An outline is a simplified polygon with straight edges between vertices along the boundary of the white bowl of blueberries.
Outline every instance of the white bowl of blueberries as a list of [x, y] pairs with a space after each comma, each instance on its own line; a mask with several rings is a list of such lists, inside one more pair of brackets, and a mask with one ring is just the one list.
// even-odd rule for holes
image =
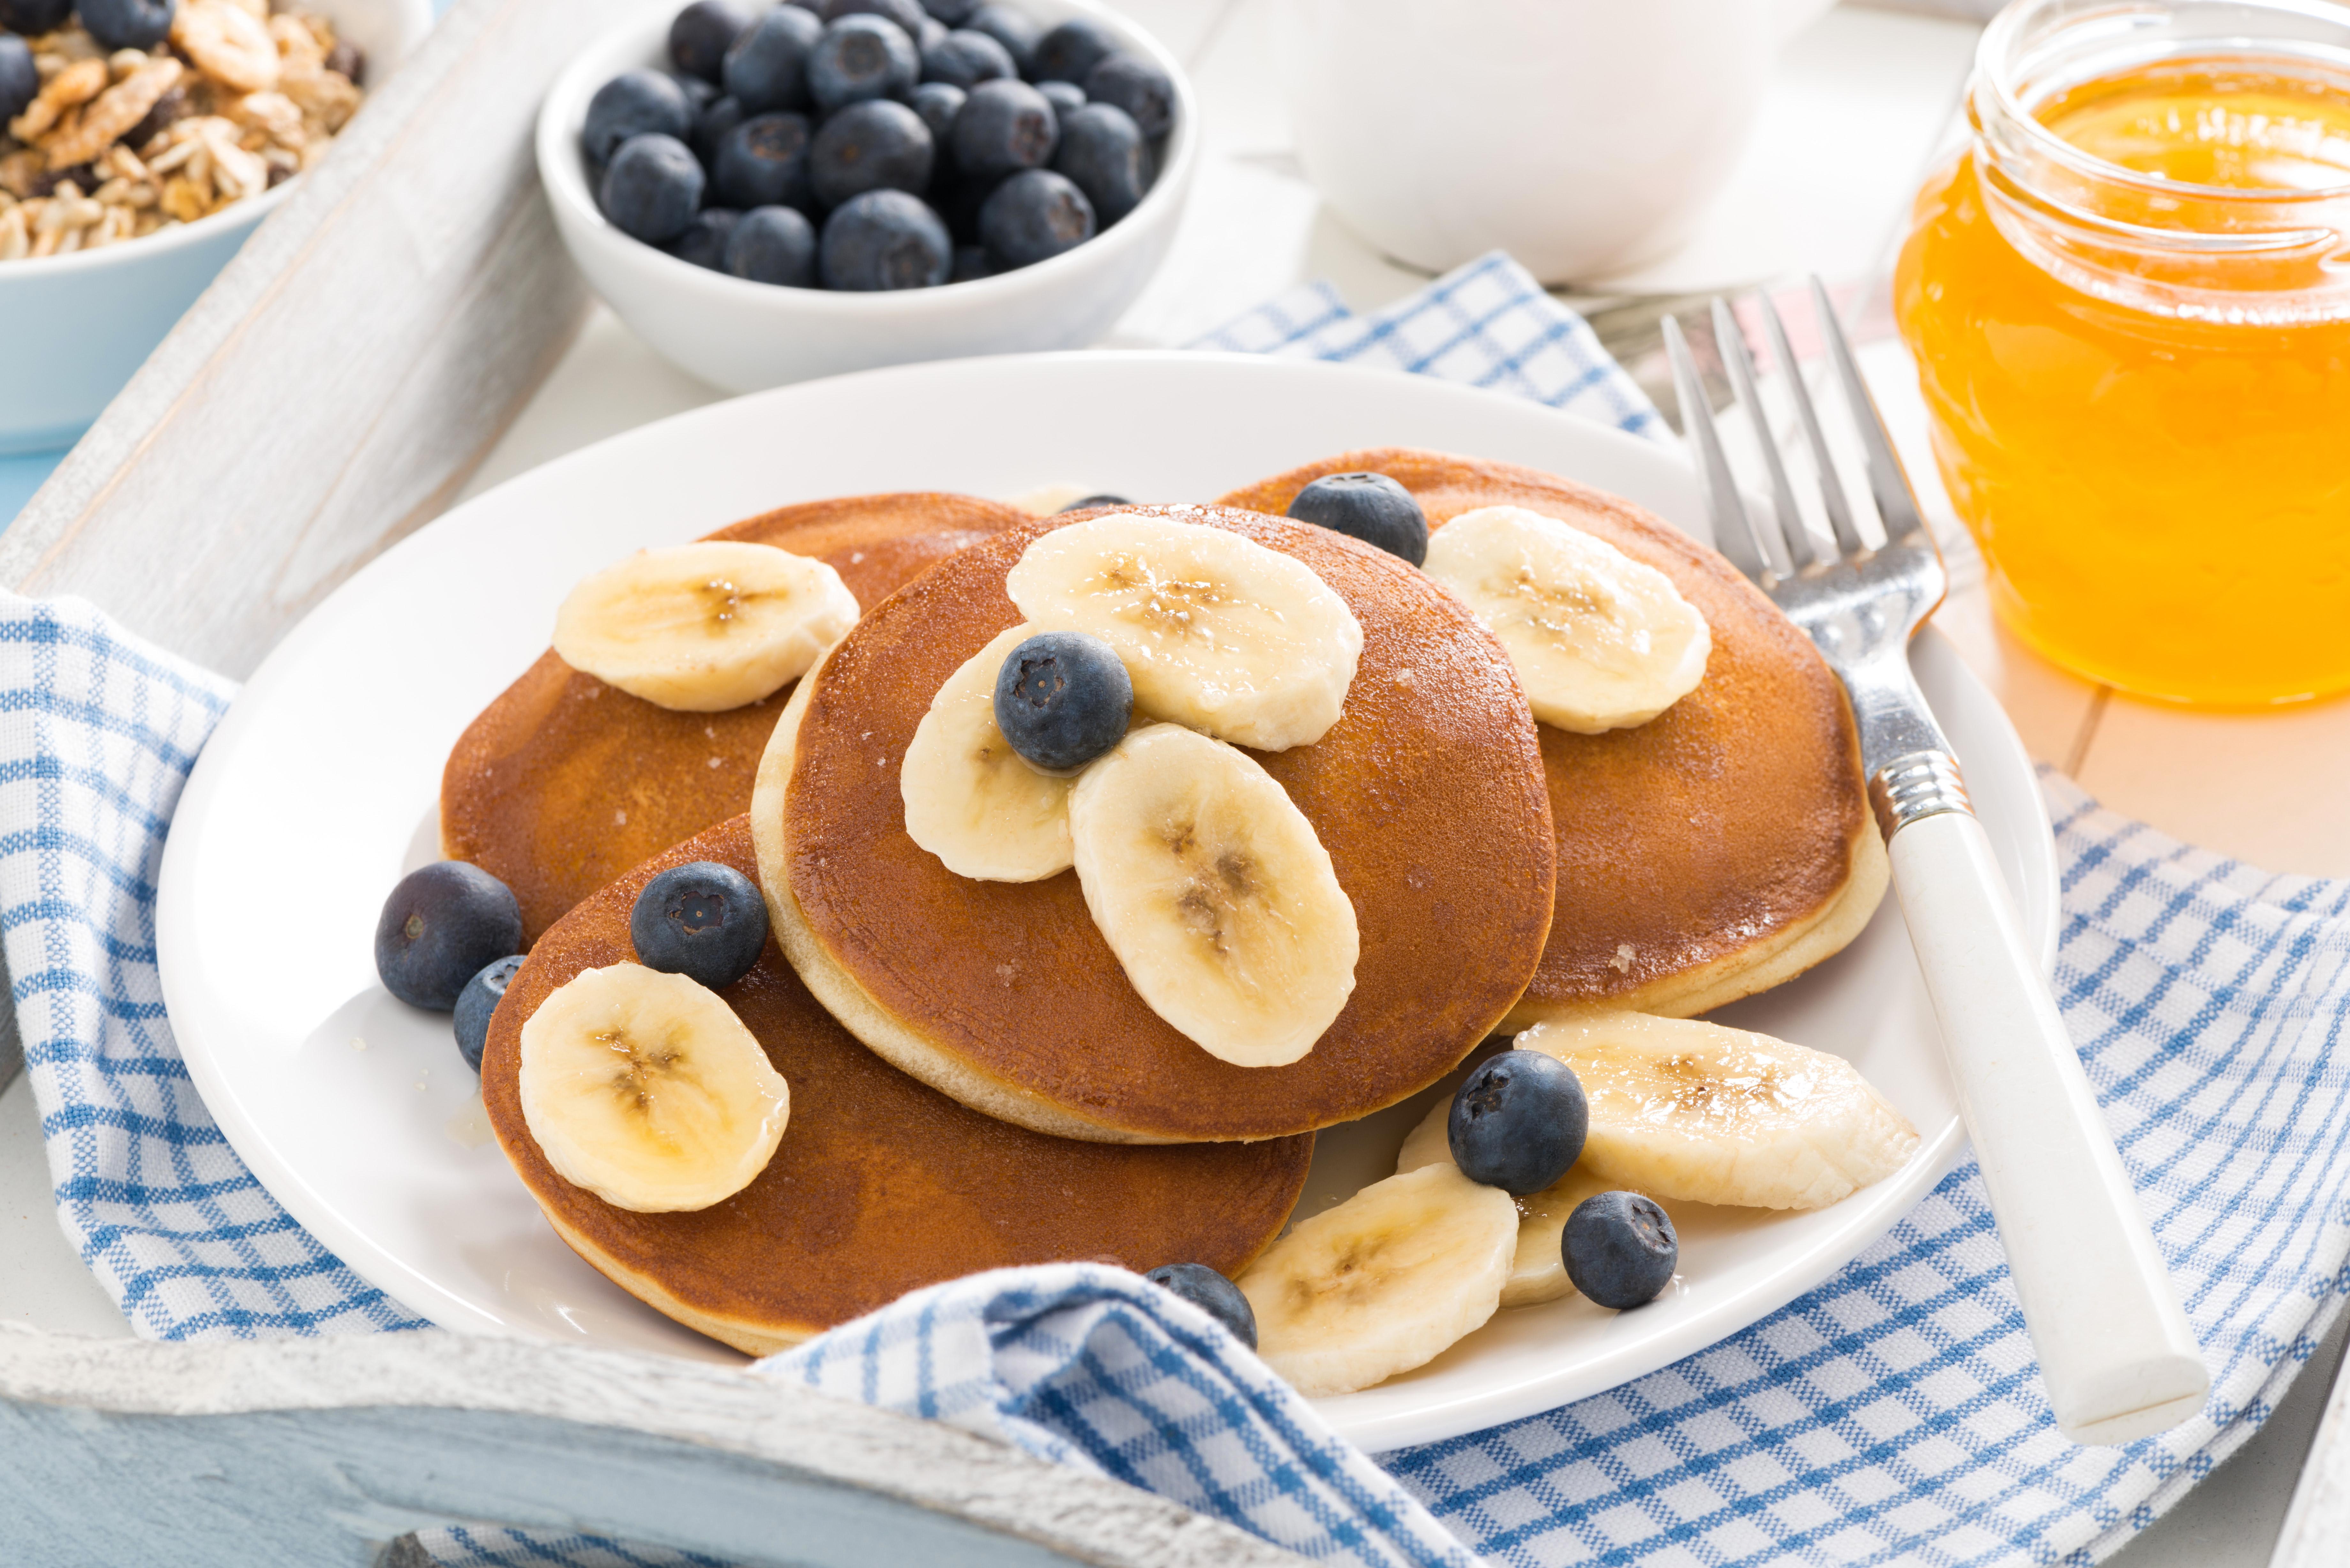
[[609, 34], [574, 61], [553, 86], [537, 123], [536, 160], [560, 231], [572, 255], [606, 302], [657, 351], [696, 376], [736, 392], [911, 360], [1080, 347], [1099, 337], [1141, 290], [1170, 244], [1196, 161], [1196, 116], [1178, 63], [1141, 28], [1086, 0], [694, 0]]

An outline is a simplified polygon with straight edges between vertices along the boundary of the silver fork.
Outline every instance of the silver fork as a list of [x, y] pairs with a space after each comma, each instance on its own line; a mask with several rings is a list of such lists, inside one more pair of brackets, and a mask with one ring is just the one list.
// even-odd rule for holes
[[1869, 800], [1888, 848], [1893, 881], [1943, 1038], [1945, 1054], [2059, 1427], [2076, 1443], [2116, 1444], [2170, 1428], [2200, 1410], [2209, 1384], [2199, 1349], [1965, 789], [1959, 763], [1912, 674], [1908, 639], [1943, 598], [1948, 580], [1937, 548], [1823, 288], [1814, 278], [1811, 293], [1830, 366], [1856, 433], [1887, 542], [1872, 549], [1861, 535], [1781, 320], [1766, 294], [1754, 297], [1814, 463], [1835, 547], [1824, 551], [1803, 518], [1759, 394], [1746, 343], [1727, 304], [1712, 301], [1713, 329], [1731, 383], [1760, 437], [1783, 565], [1738, 486], [1683, 333], [1670, 316], [1664, 322], [1667, 348], [1717, 547], [1809, 635], [1846, 687], [1857, 724]]

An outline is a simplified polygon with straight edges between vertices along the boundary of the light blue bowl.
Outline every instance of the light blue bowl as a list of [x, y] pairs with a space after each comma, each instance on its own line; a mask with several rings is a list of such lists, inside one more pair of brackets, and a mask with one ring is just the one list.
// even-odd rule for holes
[[[93, 421], [252, 233], [297, 183], [292, 181], [205, 219], [142, 238], [70, 255], [0, 263], [0, 321], [5, 348], [0, 350], [0, 457], [68, 447]], [[380, 83], [419, 43], [433, 21], [432, 0], [307, 0], [306, 6], [333, 20], [339, 33], [366, 51], [370, 85]]]
[[0, 317], [7, 322], [8, 366], [0, 375], [0, 456], [68, 447], [88, 428], [274, 206], [273, 192], [197, 223], [84, 254], [0, 263]]

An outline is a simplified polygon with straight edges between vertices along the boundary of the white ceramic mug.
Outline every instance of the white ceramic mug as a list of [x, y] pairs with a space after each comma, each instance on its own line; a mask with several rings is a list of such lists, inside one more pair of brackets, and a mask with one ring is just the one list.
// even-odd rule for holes
[[1436, 272], [1502, 248], [1547, 284], [1600, 277], [1651, 261], [1680, 241], [1731, 169], [1783, 41], [1833, 0], [1284, 0], [1282, 51], [1296, 147], [1308, 175], [1342, 218], [1386, 254]]

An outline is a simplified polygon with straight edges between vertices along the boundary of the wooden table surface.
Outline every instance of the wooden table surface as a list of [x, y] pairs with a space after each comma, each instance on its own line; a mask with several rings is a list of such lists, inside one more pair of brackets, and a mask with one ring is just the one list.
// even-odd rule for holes
[[[1642, 313], [1613, 308], [1626, 296], [1701, 292], [1808, 272], [1853, 282], [1881, 275], [1897, 242], [1909, 193], [1950, 135], [1977, 30], [1969, 23], [1846, 5], [1800, 36], [1783, 58], [1748, 154], [1699, 233], [1672, 256], [1579, 300], [1600, 324]], [[2048, 666], [1997, 628], [1961, 554], [1940, 622], [2002, 699], [2033, 755], [2066, 770], [2107, 804], [2178, 837], [2278, 871], [2350, 877], [2350, 820], [2328, 784], [2350, 759], [2350, 701], [2260, 714], [2201, 714], [2125, 699]], [[1182, 230], [1164, 269], [1117, 327], [1106, 347], [1179, 347], [1296, 281], [1326, 278], [1356, 309], [1376, 308], [1427, 281], [1383, 260], [1324, 209], [1294, 158], [1271, 40], [1274, 0], [1116, 0], [1187, 60], [1202, 104], [1206, 151]], [[2112, 1560], [2129, 1568], [2221, 1568], [2266, 1563], [2343, 1345], [2340, 1325], [2264, 1430], [2167, 1518]], [[600, 307], [467, 488], [469, 495], [587, 443], [722, 396], [660, 361]], [[27, 1085], [21, 1078], [0, 1095], [0, 1316], [58, 1332], [123, 1334], [129, 1328], [60, 1238]], [[1914, 377], [1897, 343], [1864, 348], [1866, 369], [1918, 479], [1930, 480]], [[0, 463], [0, 514], [13, 512], [39, 475], [37, 462]]]

